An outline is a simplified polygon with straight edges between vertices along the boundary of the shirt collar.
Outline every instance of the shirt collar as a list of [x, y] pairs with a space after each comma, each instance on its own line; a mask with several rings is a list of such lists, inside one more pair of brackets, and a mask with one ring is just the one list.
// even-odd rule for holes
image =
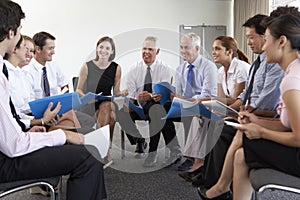
[[[149, 66], [152, 71], [153, 69], [152, 65], [153, 66], [156, 65], [157, 59], [157, 57], [154, 62]], [[144, 61], [143, 59], [142, 61], [144, 69], [147, 69], [148, 66]]]
[[233, 59], [230, 64], [228, 71], [228, 73], [234, 73], [234, 71], [236, 67], [237, 62], [237, 58], [233, 58]]
[[190, 63], [186, 62], [185, 64], [185, 68], [188, 69], [188, 67], [190, 64], [194, 66], [195, 67], [200, 66], [201, 61], [202, 57], [199, 53], [196, 59], [195, 59], [193, 63]]
[[20, 68], [18, 67], [16, 67], [9, 62], [8, 60], [4, 60], [5, 65], [6, 65], [8, 70], [15, 71], [20, 71]]
[[47, 63], [46, 64], [45, 66], [41, 65], [35, 58], [32, 58], [31, 62], [34, 68], [39, 71], [42, 71], [43, 67], [46, 67]]

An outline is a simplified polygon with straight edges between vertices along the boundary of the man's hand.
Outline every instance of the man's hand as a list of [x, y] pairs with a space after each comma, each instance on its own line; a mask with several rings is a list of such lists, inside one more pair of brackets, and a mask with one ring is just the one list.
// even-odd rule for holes
[[155, 102], [159, 102], [161, 99], [161, 94], [152, 94], [152, 98]]
[[58, 120], [52, 121], [56, 117], [58, 112], [59, 112], [61, 108], [61, 104], [59, 101], [56, 107], [52, 110], [51, 109], [53, 105], [53, 102], [50, 102], [48, 106], [48, 107], [44, 113], [43, 118], [44, 123], [47, 124], [49, 122], [51, 122], [52, 126], [54, 122], [55, 124], [55, 121], [56, 121]]
[[34, 126], [27, 132], [46, 132], [46, 128], [42, 126]]
[[146, 91], [142, 91], [142, 92], [138, 94], [137, 99], [141, 101], [148, 101], [152, 99], [152, 94]]
[[64, 130], [66, 136], [66, 140], [68, 143], [75, 144], [84, 144], [84, 136], [82, 134], [70, 131]]

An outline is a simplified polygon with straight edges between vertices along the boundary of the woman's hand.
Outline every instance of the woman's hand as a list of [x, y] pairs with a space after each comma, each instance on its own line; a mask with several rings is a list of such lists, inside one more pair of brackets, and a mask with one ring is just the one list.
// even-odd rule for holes
[[258, 118], [255, 114], [251, 113], [247, 112], [249, 111], [240, 111], [239, 114], [238, 120], [240, 124], [244, 124], [251, 123], [251, 122], [256, 123], [258, 120]]
[[263, 128], [264, 130], [264, 128], [254, 123], [249, 123], [247, 124], [243, 124], [242, 126], [238, 127], [235, 128], [242, 131], [243, 131], [247, 138], [252, 139], [257, 139], [262, 138]]

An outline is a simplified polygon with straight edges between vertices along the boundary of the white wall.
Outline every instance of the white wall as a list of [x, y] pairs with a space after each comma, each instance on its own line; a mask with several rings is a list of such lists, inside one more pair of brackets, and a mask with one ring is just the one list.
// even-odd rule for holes
[[149, 1], [141, 0], [88, 0], [84, 1], [80, 0], [14, 0], [21, 5], [26, 15], [26, 18], [23, 23], [22, 33], [31, 36], [40, 31], [46, 31], [52, 34], [56, 37], [56, 54], [53, 58], [60, 63], [65, 73], [70, 77], [77, 75], [83, 62], [90, 58], [94, 57], [93, 53], [96, 43], [100, 37], [107, 35], [114, 38], [116, 45], [117, 55], [115, 61], [119, 63], [122, 67], [122, 73], [125, 74], [131, 64], [140, 58], [140, 50], [141, 44], [145, 36], [150, 35], [154, 35], [159, 38], [162, 50], [159, 56], [175, 68], [178, 66], [179, 62], [178, 54], [179, 50], [179, 37], [178, 32], [180, 24], [189, 25], [226, 25], [228, 36], [233, 34], [232, 0], [153, 0]]

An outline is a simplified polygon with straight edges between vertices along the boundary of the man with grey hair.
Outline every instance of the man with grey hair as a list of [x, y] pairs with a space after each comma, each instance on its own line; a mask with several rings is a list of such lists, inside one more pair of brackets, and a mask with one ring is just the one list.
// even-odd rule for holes
[[[193, 101], [201, 98], [210, 97], [217, 97], [217, 68], [215, 64], [211, 61], [199, 54], [201, 46], [200, 38], [197, 34], [193, 33], [188, 33], [181, 38], [180, 48], [180, 52], [182, 57], [184, 61], [176, 70], [175, 80], [176, 92], [176, 97], [182, 98]], [[185, 140], [187, 137], [192, 119], [192, 117], [182, 117], [181, 119], [184, 125]], [[180, 167], [179, 165], [179, 170], [187, 170], [191, 165], [192, 167], [192, 163], [188, 158]]]
[[[168, 146], [171, 152], [170, 160], [168, 162], [175, 160], [181, 155], [180, 147], [176, 136], [176, 132], [174, 124], [171, 120], [162, 120], [170, 106], [165, 104], [164, 106], [160, 105], [161, 95], [153, 93], [153, 87], [156, 83], [163, 82], [171, 83], [172, 75], [173, 74], [169, 65], [156, 58], [161, 49], [157, 47], [157, 38], [150, 36], [145, 38], [142, 49], [142, 60], [136, 63], [132, 66], [127, 78], [127, 85], [130, 101], [136, 104], [140, 104], [143, 108], [144, 112], [149, 123], [150, 142], [149, 145], [149, 153], [144, 163], [143, 167], [155, 167], [157, 160], [157, 149], [160, 137], [160, 132], [162, 132], [166, 145]], [[147, 146], [145, 139], [139, 132], [134, 121], [141, 119], [134, 111], [130, 110], [126, 113], [126, 109], [121, 109], [118, 115], [118, 120], [122, 128], [127, 134], [127, 136], [131, 144], [136, 144], [136, 158], [142, 157]]]

